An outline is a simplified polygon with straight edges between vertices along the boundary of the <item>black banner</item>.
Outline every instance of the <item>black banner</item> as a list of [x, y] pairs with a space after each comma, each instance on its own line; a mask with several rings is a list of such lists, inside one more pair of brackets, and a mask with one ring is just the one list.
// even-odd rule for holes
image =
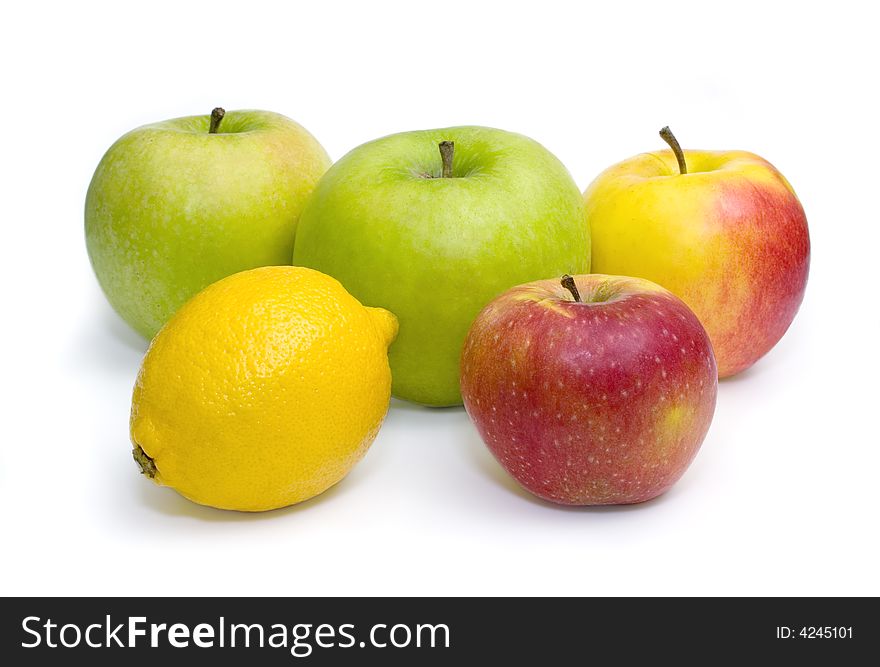
[[826, 660], [831, 664], [849, 664], [876, 644], [880, 620], [875, 599], [643, 599], [639, 598], [489, 599], [247, 598], [149, 599], [93, 598], [79, 599], [21, 598], [3, 600], [0, 618], [0, 656], [5, 664], [62, 664], [71, 659], [87, 659], [89, 665], [118, 665], [133, 659], [160, 659], [162, 666], [202, 664], [203, 660], [261, 665], [350, 664], [366, 660], [392, 665], [449, 665], [453, 661], [483, 657], [517, 662], [567, 657], [585, 664], [614, 656], [623, 665], [638, 657], [712, 664], [720, 658]]

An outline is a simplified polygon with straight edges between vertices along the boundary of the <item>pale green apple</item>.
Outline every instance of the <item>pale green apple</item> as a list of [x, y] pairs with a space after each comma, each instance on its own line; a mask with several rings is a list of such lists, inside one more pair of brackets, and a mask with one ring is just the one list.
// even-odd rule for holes
[[305, 202], [331, 161], [317, 140], [296, 122], [276, 113], [248, 110], [225, 113], [219, 108], [211, 115], [178, 118], [137, 128], [115, 142], [101, 160], [89, 186], [85, 208], [85, 233], [90, 260], [101, 286], [113, 307], [132, 327], [150, 339], [179, 306], [204, 287], [228, 275], [258, 266], [289, 264], [298, 220]]
[[400, 333], [389, 354], [395, 396], [434, 407], [460, 404], [459, 365], [461, 350], [469, 326], [484, 305], [513, 285], [569, 273], [587, 273], [590, 265], [590, 235], [579, 190], [562, 163], [539, 143], [521, 135], [484, 127], [457, 127], [395, 134], [357, 147], [334, 165], [320, 181], [300, 220], [293, 257], [295, 264], [311, 267], [334, 276], [365, 305], [385, 307], [399, 317]]

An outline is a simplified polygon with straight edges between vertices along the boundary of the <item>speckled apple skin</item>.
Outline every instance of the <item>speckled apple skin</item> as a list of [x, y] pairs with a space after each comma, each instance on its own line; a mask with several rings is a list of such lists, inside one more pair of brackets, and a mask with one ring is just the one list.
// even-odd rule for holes
[[709, 337], [693, 312], [675, 295], [644, 279], [587, 274], [574, 278], [584, 301], [578, 304], [558, 280], [537, 281], [511, 289], [487, 305], [471, 327], [463, 349], [461, 364], [461, 389], [465, 407], [491, 453], [524, 488], [545, 500], [568, 505], [632, 504], [649, 500], [665, 492], [684, 474], [702, 444], [714, 412], [717, 390], [717, 367]]

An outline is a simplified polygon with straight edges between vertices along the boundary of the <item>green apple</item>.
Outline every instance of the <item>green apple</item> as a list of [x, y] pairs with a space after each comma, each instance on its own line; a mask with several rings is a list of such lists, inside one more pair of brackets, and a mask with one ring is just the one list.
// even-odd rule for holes
[[484, 127], [457, 127], [395, 134], [359, 146], [336, 163], [321, 180], [299, 220], [293, 262], [334, 275], [362, 304], [384, 307], [397, 315], [401, 332], [389, 353], [395, 396], [427, 405], [444, 406], [460, 404], [459, 361], [463, 342], [472, 321], [487, 302], [514, 285], [569, 273], [587, 273], [590, 265], [590, 236], [578, 188], [561, 162], [540, 144], [522, 135]]
[[218, 108], [209, 116], [184, 117], [139, 127], [117, 140], [102, 158], [89, 186], [85, 207], [85, 230], [88, 253], [99, 282], [112, 306], [138, 332], [150, 339], [184, 302], [204, 287], [231, 274], [258, 266], [290, 264], [297, 222], [306, 200], [331, 162], [321, 145], [302, 126], [279, 114], [254, 110], [225, 112]]

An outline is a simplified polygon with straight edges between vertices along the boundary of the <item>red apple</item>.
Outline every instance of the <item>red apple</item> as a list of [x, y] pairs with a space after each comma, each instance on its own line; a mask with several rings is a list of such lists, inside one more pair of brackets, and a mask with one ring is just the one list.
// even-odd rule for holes
[[713, 417], [717, 390], [717, 366], [708, 335], [693, 312], [674, 294], [647, 280], [596, 274], [533, 282], [510, 289], [486, 306], [472, 325], [462, 351], [461, 386], [464, 405], [486, 445], [501, 464], [523, 487], [543, 499], [569, 505], [629, 504], [646, 501], [667, 491], [682, 475], [698, 452]]

